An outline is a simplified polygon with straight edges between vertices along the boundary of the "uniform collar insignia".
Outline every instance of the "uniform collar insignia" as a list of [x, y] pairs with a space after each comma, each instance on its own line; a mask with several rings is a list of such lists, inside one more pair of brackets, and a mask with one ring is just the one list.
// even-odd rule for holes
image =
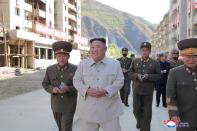
[[60, 70], [66, 70], [68, 68], [68, 64], [67, 63], [64, 67], [60, 67], [57, 63], [57, 69]]
[[141, 57], [141, 61], [144, 62], [148, 62], [150, 59], [151, 58], [145, 59]]
[[187, 67], [185, 67], [186, 71], [192, 75], [195, 76], [196, 74], [196, 72]]

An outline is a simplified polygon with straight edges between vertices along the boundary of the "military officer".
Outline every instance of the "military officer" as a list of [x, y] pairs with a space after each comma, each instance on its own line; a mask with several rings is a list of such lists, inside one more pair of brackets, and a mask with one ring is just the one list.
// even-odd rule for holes
[[178, 66], [183, 65], [183, 62], [177, 58], [179, 58], [179, 51], [176, 49], [172, 49], [171, 52], [171, 56], [168, 62], [170, 63], [171, 68], [177, 67]]
[[158, 107], [160, 103], [160, 97], [162, 94], [162, 99], [163, 107], [166, 107], [166, 87], [167, 79], [170, 68], [170, 63], [166, 61], [166, 54], [164, 53], [160, 53], [159, 55], [158, 53], [159, 60], [161, 71], [161, 79], [158, 80], [156, 84], [157, 84], [156, 89], [156, 104], [157, 102], [156, 106]]
[[135, 54], [131, 53], [130, 57], [133, 62], [133, 59], [135, 59]]
[[123, 72], [124, 78], [124, 84], [122, 88], [120, 90], [120, 94], [122, 102], [126, 105], [125, 106], [129, 107], [128, 100], [129, 93], [130, 89], [130, 85], [131, 81], [128, 77], [128, 73], [130, 69], [131, 63], [131, 59], [127, 57], [128, 53], [128, 49], [126, 48], [122, 48], [122, 57], [121, 57], [116, 60], [120, 61], [121, 67]]
[[69, 43], [64, 41], [58, 41], [54, 43], [53, 43], [52, 47], [54, 51], [57, 60], [57, 64], [55, 64], [47, 68], [46, 73], [44, 79], [42, 83], [43, 87], [47, 92], [51, 94], [51, 106], [55, 120], [59, 129], [59, 131], [72, 131], [72, 129], [73, 119], [76, 107], [77, 97], [77, 92], [73, 85], [73, 77], [77, 68], [76, 66], [68, 62], [69, 56], [69, 54], [72, 50], [72, 44]]
[[152, 114], [152, 103], [154, 87], [154, 83], [161, 77], [160, 70], [160, 66], [158, 62], [159, 61], [153, 60], [153, 59], [149, 57], [149, 55], [151, 52], [151, 43], [147, 42], [142, 42], [141, 46], [140, 47], [141, 58], [137, 58], [133, 60], [131, 67], [131, 72], [129, 72], [129, 76], [133, 82], [132, 84], [133, 92], [133, 112], [137, 122], [136, 128], [139, 129], [140, 127], [140, 131], [150, 131], [150, 127]]
[[[169, 75], [167, 83], [167, 88], [166, 90], [167, 96], [166, 103], [167, 101], [167, 106], [169, 113], [170, 119], [175, 121], [177, 124], [177, 131], [196, 131], [197, 129], [197, 39], [195, 38], [189, 38], [191, 39], [187, 39], [179, 41], [177, 45], [181, 52], [181, 54], [183, 58], [184, 65], [171, 69]], [[184, 124], [183, 123], [187, 124], [183, 127], [179, 126]]]

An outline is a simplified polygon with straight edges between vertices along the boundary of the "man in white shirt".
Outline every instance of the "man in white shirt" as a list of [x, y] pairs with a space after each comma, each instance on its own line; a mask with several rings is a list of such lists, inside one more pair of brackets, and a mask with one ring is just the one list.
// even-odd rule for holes
[[103, 38], [95, 38], [90, 40], [90, 58], [81, 61], [78, 67], [73, 79], [74, 85], [78, 91], [79, 95], [77, 106], [77, 113], [80, 119], [80, 127], [81, 131], [99, 131], [99, 127], [104, 131], [121, 131], [119, 117], [123, 112], [120, 98], [118, 92], [122, 88], [124, 81], [124, 77], [120, 65], [120, 63], [116, 60], [106, 57], [105, 54], [107, 50], [106, 44], [106, 40]]

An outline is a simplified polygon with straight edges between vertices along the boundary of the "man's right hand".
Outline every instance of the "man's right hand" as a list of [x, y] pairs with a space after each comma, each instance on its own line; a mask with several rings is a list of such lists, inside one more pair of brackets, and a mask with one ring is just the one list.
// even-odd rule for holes
[[52, 93], [56, 94], [60, 92], [60, 89], [58, 87], [54, 87], [52, 90]]
[[142, 74], [137, 74], [137, 79], [142, 82], [143, 81], [142, 76]]
[[105, 90], [101, 88], [99, 89], [98, 87], [97, 89], [93, 88], [89, 88], [87, 91], [87, 95], [98, 98], [106, 96], [107, 93], [106, 90]]
[[97, 90], [93, 88], [90, 87], [87, 91], [87, 95], [94, 97], [96, 97], [97, 93]]

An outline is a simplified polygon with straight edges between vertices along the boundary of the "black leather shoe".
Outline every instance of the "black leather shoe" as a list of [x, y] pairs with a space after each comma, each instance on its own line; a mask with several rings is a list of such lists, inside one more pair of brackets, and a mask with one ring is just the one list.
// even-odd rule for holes
[[127, 107], [129, 107], [129, 104], [127, 103], [124, 105]]
[[162, 106], [165, 108], [168, 106], [164, 105]]
[[136, 124], [136, 128], [139, 129], [140, 129], [140, 125], [138, 124]]

